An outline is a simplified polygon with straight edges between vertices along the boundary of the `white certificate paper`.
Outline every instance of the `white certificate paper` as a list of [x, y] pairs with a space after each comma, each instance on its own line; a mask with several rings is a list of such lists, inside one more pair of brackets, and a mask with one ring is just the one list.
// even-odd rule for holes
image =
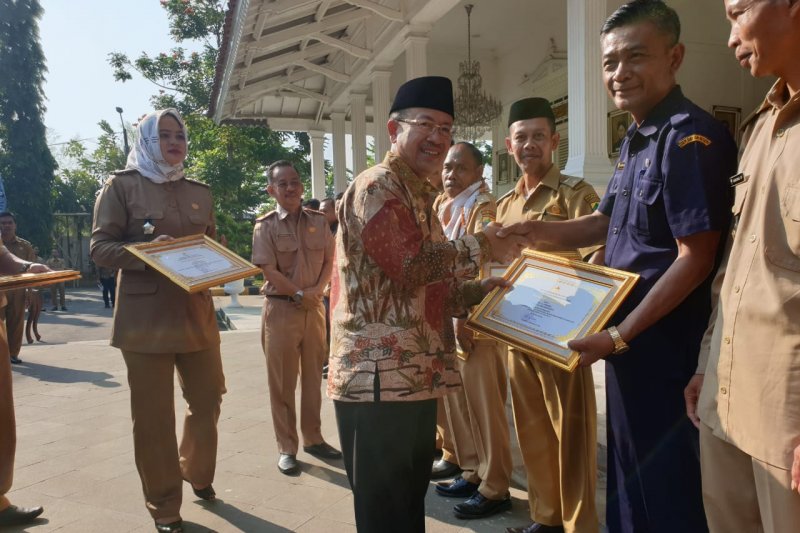
[[223, 272], [234, 266], [223, 255], [209, 248], [197, 246], [167, 251], [154, 255], [162, 264], [176, 274], [188, 278], [198, 278]]

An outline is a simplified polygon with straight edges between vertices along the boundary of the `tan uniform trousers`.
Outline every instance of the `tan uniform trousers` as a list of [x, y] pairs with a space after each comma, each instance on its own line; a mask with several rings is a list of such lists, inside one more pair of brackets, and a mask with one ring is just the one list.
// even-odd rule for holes
[[791, 470], [779, 468], [753, 458], [735, 446], [713, 435], [709, 427], [700, 423], [700, 443], [703, 498], [710, 533], [746, 532], [773, 533], [792, 533], [800, 530], [800, 494], [791, 490]]
[[267, 297], [264, 304], [263, 341], [266, 360], [271, 413], [279, 452], [295, 455], [299, 445], [295, 404], [295, 393], [299, 372], [301, 384], [300, 426], [304, 445], [308, 446], [322, 443], [320, 411], [322, 398], [321, 388], [322, 370], [326, 353], [324, 307], [321, 302], [318, 307], [308, 311], [289, 301]]
[[[128, 372], [128, 382], [130, 387], [135, 459], [142, 484], [147, 508], [154, 519], [171, 517], [179, 515], [182, 497], [182, 481], [186, 480], [200, 487], [206, 487], [214, 481], [218, 435], [217, 426], [225, 387], [219, 345], [209, 349], [190, 353], [154, 354], [122, 350]], [[187, 405], [181, 442], [178, 446], [175, 430], [174, 377], [175, 369]]]
[[596, 442], [596, 404], [591, 368], [577, 368], [573, 374], [512, 349], [509, 353], [509, 370], [515, 426], [527, 474], [528, 492], [532, 520], [547, 525], [562, 525], [567, 533], [595, 533], [600, 530], [595, 503], [597, 449]]
[[449, 427], [444, 401], [444, 397], [438, 397], [437, 402], [436, 443], [436, 448], [442, 450], [442, 459], [450, 463], [459, 464], [456, 455], [452, 432]]
[[449, 426], [452, 432], [458, 464], [464, 471], [461, 476], [467, 481], [479, 485], [478, 491], [486, 498], [494, 500], [503, 499], [508, 495], [512, 465], [510, 449], [510, 434], [505, 409], [507, 394], [507, 374], [506, 369], [507, 345], [490, 340], [475, 340], [475, 346], [467, 361], [458, 361], [463, 384], [463, 388], [452, 394], [447, 395], [444, 400]]
[[11, 357], [17, 357], [21, 349], [25, 323], [25, 305], [26, 289], [6, 290], [7, 304], [3, 315], [5, 318], [9, 353]]
[[12, 385], [12, 374], [7, 342], [5, 325], [0, 320], [0, 510], [5, 509], [10, 504], [5, 495], [9, 492], [12, 485], [16, 442], [15, 419]]

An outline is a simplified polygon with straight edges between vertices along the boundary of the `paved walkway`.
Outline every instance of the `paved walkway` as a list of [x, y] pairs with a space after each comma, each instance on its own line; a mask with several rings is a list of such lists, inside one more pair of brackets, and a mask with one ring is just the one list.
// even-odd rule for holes
[[[22, 347], [23, 364], [13, 366], [18, 435], [18, 445], [14, 486], [9, 498], [18, 505], [45, 505], [43, 519], [28, 527], [8, 531], [59, 532], [154, 531], [152, 523], [144, 507], [140, 483], [135, 469], [130, 432], [129, 394], [123, 360], [117, 350], [108, 346], [111, 314], [104, 308], [98, 290], [68, 290], [68, 312], [44, 313], [39, 330], [46, 342]], [[216, 481], [217, 503], [210, 504], [197, 500], [186, 486], [182, 513], [188, 532], [355, 532], [352, 499], [341, 461], [327, 462], [299, 453], [304, 469], [299, 477], [284, 477], [276, 468], [277, 449], [273, 436], [267, 396], [265, 366], [259, 340], [260, 297], [240, 297], [245, 307], [227, 312], [237, 330], [222, 333], [222, 351], [228, 391], [223, 400]], [[512, 487], [513, 510], [487, 520], [463, 521], [453, 517], [451, 508], [457, 501], [437, 497], [431, 489], [427, 497], [427, 531], [431, 533], [480, 532], [502, 532], [506, 526], [528, 523], [526, 492]], [[332, 404], [324, 400], [322, 414], [324, 438], [337, 447], [338, 441]], [[184, 405], [177, 388], [178, 434]], [[215, 298], [218, 306], [228, 305], [228, 297]]]

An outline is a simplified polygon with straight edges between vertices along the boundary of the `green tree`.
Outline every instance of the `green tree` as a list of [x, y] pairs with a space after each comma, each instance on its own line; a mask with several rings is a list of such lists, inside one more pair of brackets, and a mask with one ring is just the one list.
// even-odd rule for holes
[[42, 11], [38, 0], [0, 0], [0, 174], [4, 180], [9, 209], [15, 212], [20, 233], [42, 249], [49, 249], [52, 223], [52, 190], [56, 163], [47, 145], [43, 116], [45, 110], [42, 84], [46, 70], [45, 61], [39, 41], [38, 24]]
[[[266, 182], [263, 172], [266, 165], [278, 159], [291, 159], [303, 176], [309, 176], [310, 164], [307, 157], [309, 150], [307, 136], [275, 132], [264, 126], [217, 125], [204, 115], [209, 106], [217, 57], [221, 43], [225, 14], [223, 2], [212, 0], [160, 0], [168, 16], [171, 36], [179, 46], [154, 56], [142, 53], [132, 61], [126, 53], [115, 52], [108, 55], [116, 80], [124, 82], [137, 73], [158, 87], [158, 92], [150, 99], [155, 108], [175, 107], [183, 114], [189, 134], [190, 148], [186, 163], [188, 176], [210, 184], [215, 203], [218, 233], [226, 235], [230, 248], [247, 257], [250, 253], [253, 218], [275, 205], [265, 194]], [[181, 44], [192, 45], [195, 50], [191, 51]]]

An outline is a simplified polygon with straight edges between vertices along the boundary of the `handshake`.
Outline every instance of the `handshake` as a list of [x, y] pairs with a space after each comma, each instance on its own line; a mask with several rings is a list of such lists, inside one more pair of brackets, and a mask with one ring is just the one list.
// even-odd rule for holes
[[491, 255], [493, 260], [502, 263], [507, 263], [520, 256], [522, 252], [525, 248], [533, 246], [535, 242], [534, 233], [536, 222], [529, 221], [503, 226], [494, 222], [483, 228], [483, 233], [487, 238], [491, 246]]

